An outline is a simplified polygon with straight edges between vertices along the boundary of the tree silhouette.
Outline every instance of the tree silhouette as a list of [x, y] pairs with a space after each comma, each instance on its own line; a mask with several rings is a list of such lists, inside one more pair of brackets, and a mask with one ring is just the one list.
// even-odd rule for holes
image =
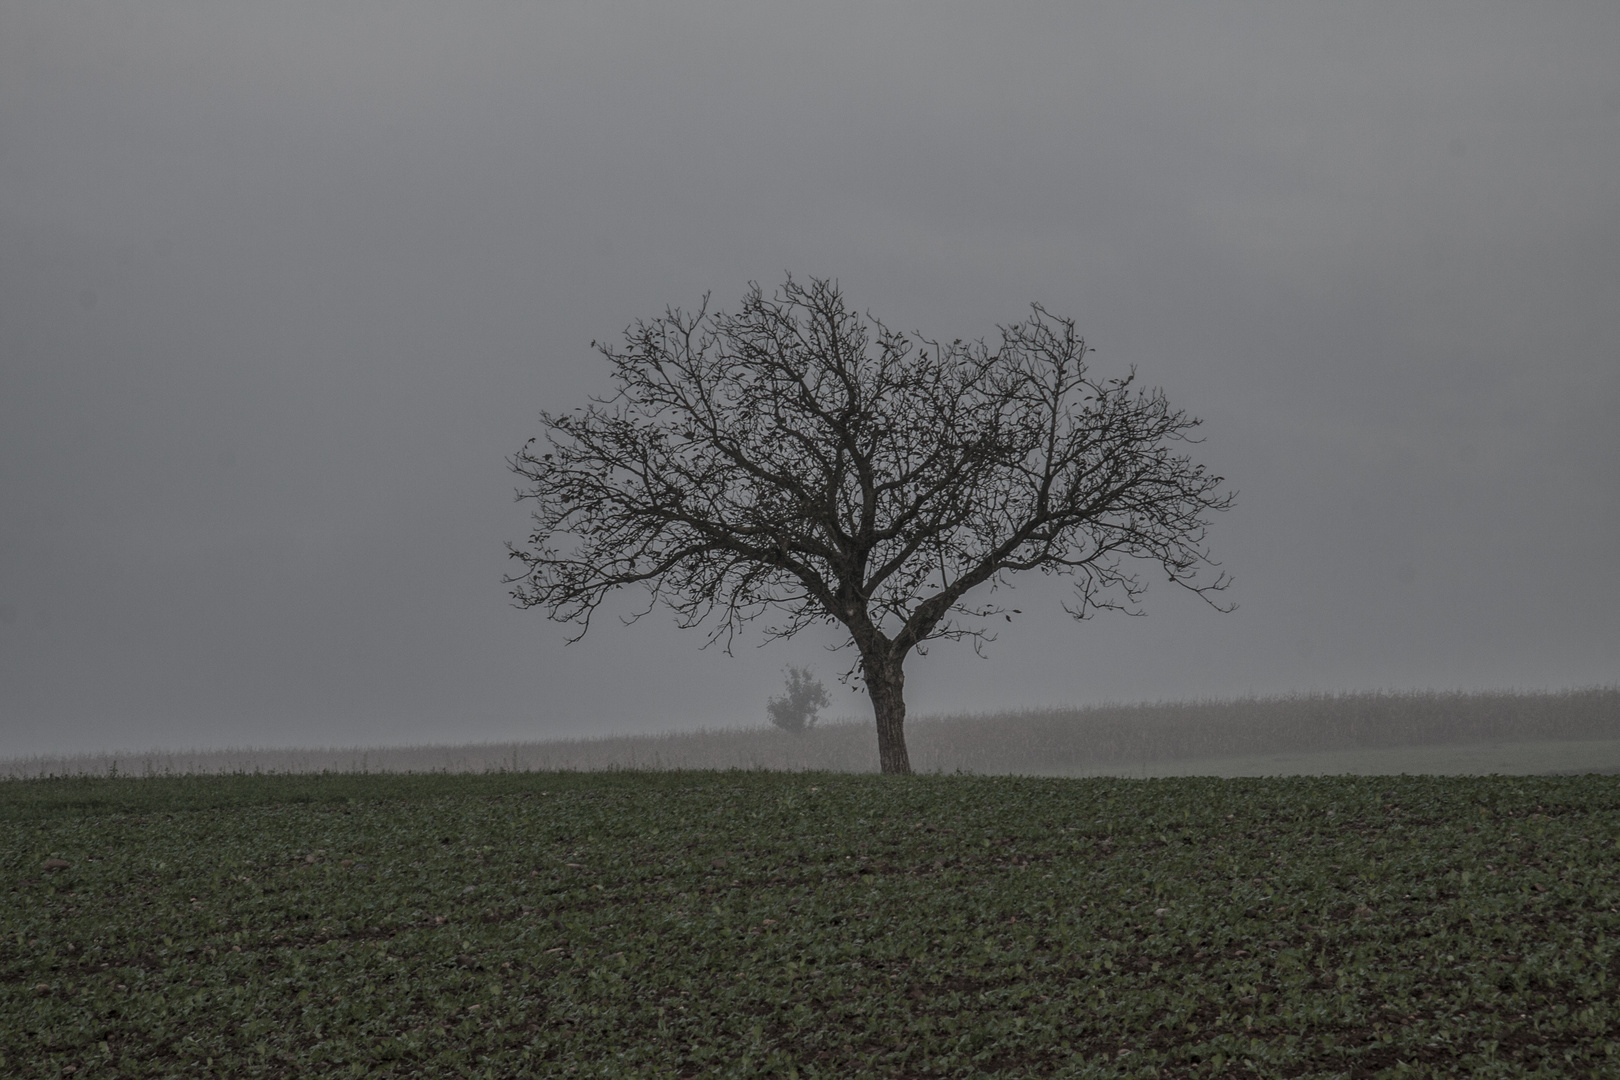
[[784, 696], [769, 699], [767, 706], [768, 715], [775, 726], [790, 733], [799, 734], [813, 727], [820, 709], [830, 704], [830, 699], [823, 685], [810, 670], [789, 666], [787, 671]]
[[1145, 587], [1134, 565], [1156, 565], [1173, 581], [1212, 602], [1228, 578], [1199, 583], [1210, 515], [1231, 505], [1222, 480], [1177, 450], [1200, 421], [1170, 407], [1162, 391], [1136, 388], [1134, 374], [1104, 381], [1091, 375], [1075, 324], [1034, 305], [1028, 320], [1001, 327], [999, 345], [909, 337], [849, 310], [835, 281], [789, 279], [771, 296], [752, 283], [738, 313], [670, 310], [626, 329], [622, 349], [592, 342], [612, 366], [615, 392], [571, 413], [541, 413], [545, 439], [531, 439], [508, 463], [526, 481], [517, 498], [534, 501], [532, 533], [524, 545], [507, 545], [523, 570], [506, 578], [516, 602], [578, 626], [577, 641], [607, 595], [624, 586], [643, 585], [650, 599], [630, 622], [664, 603], [683, 628], [709, 624], [706, 646], [722, 640], [728, 653], [744, 624], [770, 613], [766, 639], [786, 638], [819, 623], [841, 625], [857, 655], [848, 676], [864, 684], [873, 705], [883, 772], [907, 773], [903, 661], [935, 639], [991, 641], [988, 620], [1019, 613], [996, 603], [994, 589], [1022, 570], [1070, 577], [1075, 589], [1064, 609], [1080, 620], [1103, 608], [1136, 612]]

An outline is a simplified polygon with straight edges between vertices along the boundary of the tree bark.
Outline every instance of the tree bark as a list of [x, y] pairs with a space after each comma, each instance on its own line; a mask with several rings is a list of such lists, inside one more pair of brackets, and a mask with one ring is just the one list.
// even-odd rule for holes
[[904, 701], [904, 678], [901, 662], [886, 656], [863, 658], [863, 673], [874, 710], [877, 729], [881, 773], [887, 774], [908, 774], [912, 773], [904, 735], [905, 706]]

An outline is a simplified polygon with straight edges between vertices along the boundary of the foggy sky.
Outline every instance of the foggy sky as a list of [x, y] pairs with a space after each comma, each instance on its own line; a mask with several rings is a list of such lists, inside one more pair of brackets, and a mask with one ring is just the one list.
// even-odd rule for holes
[[[1210, 534], [1240, 609], [1225, 617], [1164, 586], [1149, 591], [1146, 617], [1068, 621], [1050, 578], [1024, 580], [1016, 598], [1027, 613], [979, 658], [950, 643], [907, 665], [910, 713], [1311, 690], [1554, 688], [1620, 680], [1620, 4], [350, 4], [0, 3], [0, 755], [85, 749], [468, 741], [759, 724], [785, 663], [810, 664], [831, 682], [847, 661], [826, 636], [721, 654], [659, 612], [629, 629], [600, 618], [585, 642], [506, 598], [504, 542], [526, 534], [504, 459], [538, 431], [538, 410], [566, 411], [608, 384], [590, 344], [672, 304], [736, 307], [749, 280], [836, 276], [854, 306], [936, 338], [987, 338], [1037, 302], [1077, 320], [1105, 374], [1128, 369], [1207, 422], [1199, 454], [1241, 494]], [[834, 713], [871, 717], [865, 699], [837, 686]]]

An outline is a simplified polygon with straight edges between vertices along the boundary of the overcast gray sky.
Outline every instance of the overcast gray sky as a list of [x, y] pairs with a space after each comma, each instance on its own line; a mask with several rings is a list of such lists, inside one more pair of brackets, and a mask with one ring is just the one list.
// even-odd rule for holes
[[[608, 618], [567, 649], [564, 628], [508, 605], [503, 542], [525, 535], [504, 459], [537, 431], [536, 412], [568, 410], [607, 383], [589, 342], [707, 292], [734, 308], [749, 280], [837, 276], [855, 306], [939, 338], [991, 336], [1036, 301], [1077, 319], [1105, 373], [1131, 366], [1206, 423], [1202, 457], [1242, 494], [1211, 535], [1241, 608], [1225, 617], [1165, 588], [1149, 592], [1147, 618], [1070, 623], [1039, 576], [1017, 598], [1028, 615], [979, 658], [947, 644], [907, 667], [911, 713], [1045, 704], [1389, 688], [1559, 688], [1620, 680], [1620, 4], [1407, 4], [79, 3], [0, 0], [0, 755], [110, 748], [472, 741], [761, 723], [785, 662], [842, 670], [818, 638], [721, 655], [661, 614], [625, 630]], [[870, 717], [865, 701], [839, 686], [834, 712]]]

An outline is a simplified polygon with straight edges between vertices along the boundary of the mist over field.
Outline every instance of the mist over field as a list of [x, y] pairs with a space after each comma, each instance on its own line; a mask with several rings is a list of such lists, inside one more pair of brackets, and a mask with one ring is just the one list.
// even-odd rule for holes
[[[673, 305], [736, 308], [749, 281], [836, 277], [855, 308], [940, 339], [991, 337], [1038, 302], [1077, 321], [1101, 374], [1138, 376], [1205, 421], [1197, 454], [1239, 494], [1209, 536], [1238, 608], [1225, 616], [1153, 578], [1142, 618], [1067, 619], [1063, 580], [1029, 575], [998, 596], [1022, 612], [985, 651], [940, 644], [905, 668], [912, 718], [1086, 716], [1110, 703], [1239, 701], [1308, 695], [1558, 693], [1616, 685], [1620, 652], [1620, 423], [1620, 7], [1611, 3], [1292, 7], [1246, 4], [538, 5], [482, 10], [432, 3], [197, 7], [160, 0], [135, 6], [0, 3], [0, 759], [33, 761], [118, 752], [513, 746], [646, 735], [637, 752], [675, 753], [656, 737], [701, 730], [757, 739], [787, 664], [812, 667], [833, 695], [825, 714], [871, 724], [869, 703], [835, 679], [852, 661], [829, 632], [725, 655], [659, 611], [625, 627], [644, 598], [626, 594], [572, 647], [565, 627], [510, 606], [504, 543], [527, 535], [505, 460], [539, 430], [538, 411], [570, 411], [609, 385], [591, 345]], [[1018, 771], [986, 738], [927, 759], [942, 768]], [[918, 758], [954, 722], [916, 722]], [[1243, 754], [1292, 749], [1282, 734], [1244, 743]], [[852, 762], [871, 731], [847, 728]]]
[[[913, 765], [919, 772], [1064, 776], [1269, 776], [1375, 774], [1448, 775], [1620, 773], [1620, 688], [1608, 687], [1552, 694], [1369, 694], [1194, 702], [915, 717], [908, 732]], [[129, 751], [0, 759], [0, 780], [64, 776], [359, 773], [507, 773], [541, 771], [772, 770], [861, 773], [877, 768], [876, 737], [870, 719], [839, 719], [797, 732], [772, 729], [713, 730], [542, 742], [197, 751]]]

